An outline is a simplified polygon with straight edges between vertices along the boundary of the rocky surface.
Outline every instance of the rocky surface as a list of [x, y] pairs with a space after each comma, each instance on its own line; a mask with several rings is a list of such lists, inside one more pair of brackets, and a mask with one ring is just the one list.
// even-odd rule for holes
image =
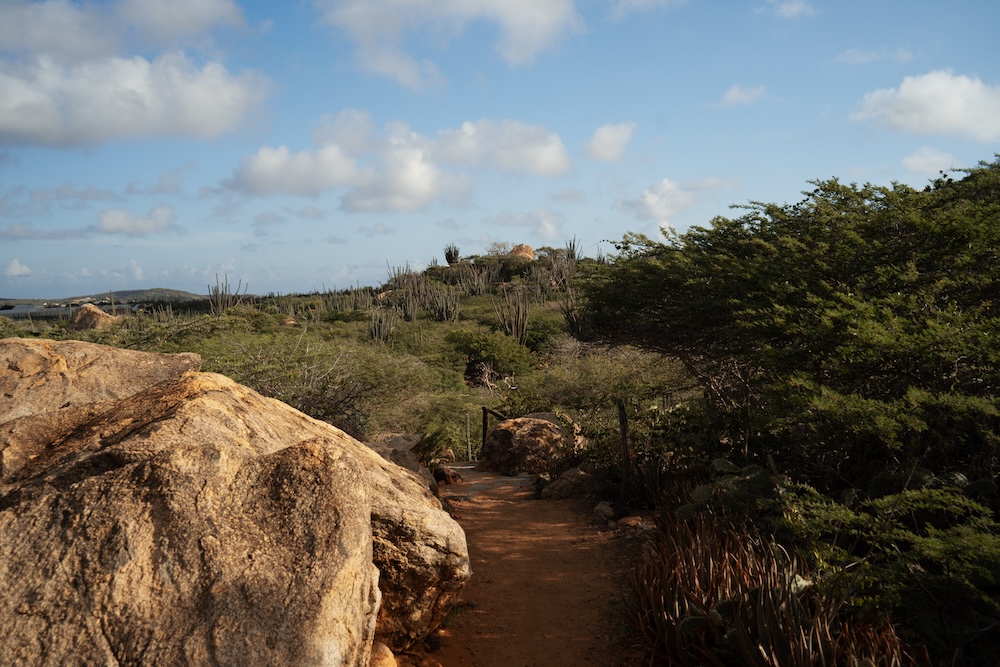
[[0, 623], [6, 639], [0, 646], [0, 664], [367, 665], [375, 637], [397, 650], [425, 636], [441, 622], [470, 574], [464, 534], [423, 484], [340, 431], [216, 374], [200, 373], [195, 355], [152, 355], [75, 342], [4, 339], [0, 345], [0, 447]]
[[560, 499], [591, 496], [597, 496], [607, 492], [605, 485], [592, 475], [578, 468], [571, 468], [550, 483], [542, 487], [539, 494], [542, 499]]
[[515, 475], [522, 472], [555, 474], [567, 468], [573, 460], [574, 453], [572, 444], [568, 442], [561, 426], [547, 419], [532, 417], [521, 417], [500, 422], [489, 432], [480, 454], [479, 469], [506, 475]]
[[66, 328], [71, 331], [92, 330], [104, 330], [109, 328], [122, 319], [118, 316], [114, 316], [105, 312], [93, 304], [84, 304], [73, 312], [67, 323]]

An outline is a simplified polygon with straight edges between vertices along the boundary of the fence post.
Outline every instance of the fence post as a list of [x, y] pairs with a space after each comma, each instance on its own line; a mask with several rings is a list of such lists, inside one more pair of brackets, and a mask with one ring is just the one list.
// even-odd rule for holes
[[485, 448], [485, 442], [487, 437], [488, 431], [488, 408], [484, 406], [482, 408], [482, 430], [481, 453]]
[[621, 442], [622, 470], [622, 484], [620, 492], [619, 501], [621, 503], [625, 501], [627, 493], [631, 488], [632, 482], [632, 456], [629, 438], [628, 423], [628, 418], [624, 399], [618, 398], [616, 401], [620, 427]]

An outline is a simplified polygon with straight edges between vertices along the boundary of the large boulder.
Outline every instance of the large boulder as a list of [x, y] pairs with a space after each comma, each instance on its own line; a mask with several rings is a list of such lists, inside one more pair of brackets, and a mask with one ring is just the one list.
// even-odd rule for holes
[[84, 304], [73, 312], [67, 323], [66, 328], [71, 331], [88, 330], [105, 330], [109, 328], [119, 321], [122, 317], [109, 314], [92, 304]]
[[371, 449], [387, 460], [392, 462], [411, 473], [435, 495], [439, 496], [438, 482], [431, 472], [420, 460], [414, 449], [421, 443], [422, 435], [393, 435], [378, 441], [364, 443]]
[[566, 471], [553, 481], [542, 488], [538, 496], [543, 499], [561, 499], [602, 495], [610, 491], [603, 483], [592, 475], [575, 466]]
[[548, 419], [533, 417], [520, 417], [500, 422], [489, 432], [480, 452], [479, 469], [507, 475], [516, 475], [520, 473], [547, 473], [554, 474], [563, 470], [570, 465], [573, 459], [573, 446], [567, 440], [561, 426]]
[[7, 339], [0, 344], [0, 462], [0, 627], [4, 627], [0, 664], [199, 664], [366, 665], [376, 636], [397, 650], [422, 638], [440, 624], [470, 573], [464, 533], [422, 484], [342, 432], [216, 374], [200, 373], [196, 355], [153, 355], [76, 342]]

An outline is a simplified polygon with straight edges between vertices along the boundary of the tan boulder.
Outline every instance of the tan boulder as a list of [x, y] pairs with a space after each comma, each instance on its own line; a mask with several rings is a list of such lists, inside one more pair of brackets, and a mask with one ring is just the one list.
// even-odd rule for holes
[[369, 664], [368, 667], [398, 667], [398, 663], [392, 651], [382, 642], [376, 641], [373, 646]]
[[481, 450], [478, 469], [509, 475], [521, 473], [557, 473], [570, 465], [574, 456], [572, 444], [567, 442], [562, 427], [547, 419], [532, 417], [521, 417], [500, 422], [489, 432]]
[[525, 244], [517, 244], [508, 254], [509, 256], [522, 258], [530, 262], [535, 259], [535, 253], [532, 247]]
[[422, 638], [440, 623], [470, 573], [464, 534], [425, 487], [344, 433], [218, 375], [197, 372], [196, 355], [152, 355], [81, 343], [9, 339], [0, 341], [0, 365], [15, 372], [0, 374], [0, 535], [0, 627], [4, 627], [0, 664], [198, 664], [367, 665], [376, 632], [393, 645]]
[[72, 313], [66, 326], [67, 330], [75, 331], [86, 330], [104, 330], [109, 328], [122, 318], [119, 316], [114, 316], [107, 313], [92, 304], [83, 304]]

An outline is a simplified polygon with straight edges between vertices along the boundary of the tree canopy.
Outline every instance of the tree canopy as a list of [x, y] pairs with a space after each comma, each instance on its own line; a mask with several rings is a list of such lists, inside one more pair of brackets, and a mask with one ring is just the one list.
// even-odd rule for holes
[[700, 382], [735, 453], [751, 458], [770, 455], [828, 485], [870, 484], [878, 475], [911, 475], [915, 466], [992, 479], [1000, 470], [1000, 400], [1000, 312], [1000, 158], [952, 177], [944, 174], [921, 191], [898, 183], [890, 187], [816, 180], [796, 205], [751, 202], [740, 217], [714, 219], [708, 228], [696, 227], [661, 242], [630, 234], [617, 244], [618, 254], [583, 283], [587, 323], [595, 336], [608, 342], [629, 343], [677, 356]]

